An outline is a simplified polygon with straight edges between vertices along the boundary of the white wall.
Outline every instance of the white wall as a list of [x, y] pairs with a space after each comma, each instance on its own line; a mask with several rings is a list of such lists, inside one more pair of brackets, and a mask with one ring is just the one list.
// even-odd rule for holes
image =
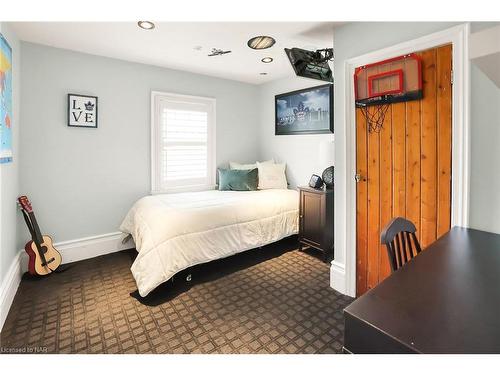
[[259, 133], [260, 159], [265, 160], [273, 158], [277, 161], [287, 162], [287, 178], [291, 188], [300, 185], [307, 185], [311, 176], [313, 173], [321, 175], [324, 168], [320, 163], [319, 154], [320, 143], [331, 140], [333, 142], [333, 134], [287, 135], [275, 135], [275, 95], [301, 89], [320, 85], [325, 83], [317, 80], [298, 77], [292, 77], [266, 83], [260, 86], [259, 91], [259, 103], [260, 122]]
[[[215, 97], [217, 101], [217, 165], [224, 165], [229, 159], [249, 163], [258, 157], [257, 86], [243, 83], [85, 54], [22, 42], [22, 88], [21, 190], [32, 199], [42, 231], [52, 234], [56, 242], [75, 239], [117, 231], [124, 216], [134, 201], [150, 193], [150, 91], [154, 90], [201, 96]], [[71, 128], [67, 126], [66, 97], [67, 93], [78, 93], [98, 96], [98, 129]], [[28, 232], [22, 229], [19, 242], [27, 238]]]
[[0, 164], [0, 273], [0, 285], [1, 285], [8, 270], [19, 250], [16, 236], [18, 217], [16, 201], [19, 189], [19, 170], [20, 162], [19, 141], [20, 119], [20, 64], [21, 60], [20, 43], [15, 33], [10, 30], [9, 26], [4, 23], [0, 23], [0, 31], [11, 46], [13, 55], [12, 67], [13, 73], [13, 117], [12, 121], [13, 139], [13, 163]]

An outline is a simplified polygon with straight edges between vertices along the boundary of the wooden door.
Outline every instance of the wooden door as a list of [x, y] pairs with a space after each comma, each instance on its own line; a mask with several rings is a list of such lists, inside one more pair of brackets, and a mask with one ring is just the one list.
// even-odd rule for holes
[[399, 216], [406, 217], [416, 225], [418, 239], [424, 248], [450, 229], [451, 215], [451, 200], [452, 104], [451, 89], [452, 45], [447, 45], [427, 50], [418, 53], [422, 60], [423, 88], [423, 98], [420, 100], [391, 104], [388, 110], [380, 132], [368, 132], [365, 119], [360, 109], [356, 109], [357, 171], [361, 178], [357, 185], [357, 274], [356, 291], [358, 296], [375, 286], [391, 273], [386, 248], [380, 244], [380, 234], [383, 227], [394, 217]]

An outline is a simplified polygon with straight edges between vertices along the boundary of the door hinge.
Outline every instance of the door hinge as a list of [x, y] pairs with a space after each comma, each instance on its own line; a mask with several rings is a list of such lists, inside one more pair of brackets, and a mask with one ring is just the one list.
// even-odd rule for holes
[[358, 184], [359, 183], [361, 179], [361, 175], [359, 174], [355, 174], [355, 180]]
[[454, 82], [454, 74], [453, 70], [451, 70], [450, 75], [450, 82], [452, 86]]

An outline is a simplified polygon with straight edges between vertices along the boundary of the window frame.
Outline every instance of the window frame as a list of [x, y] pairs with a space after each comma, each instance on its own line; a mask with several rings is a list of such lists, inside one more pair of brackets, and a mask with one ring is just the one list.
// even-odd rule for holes
[[[190, 191], [213, 190], [216, 186], [216, 98], [196, 96], [156, 91], [151, 91], [151, 194], [159, 194]], [[189, 104], [191, 103], [208, 105], [210, 109], [208, 113], [207, 155], [207, 180], [205, 184], [183, 185], [178, 185], [170, 187], [161, 186], [161, 139], [159, 135], [161, 128], [160, 102], [164, 100]]]

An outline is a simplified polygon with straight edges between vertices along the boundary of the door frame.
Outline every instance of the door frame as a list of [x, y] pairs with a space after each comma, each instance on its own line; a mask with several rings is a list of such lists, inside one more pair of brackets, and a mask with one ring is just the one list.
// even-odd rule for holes
[[[356, 168], [356, 124], [353, 74], [356, 67], [393, 57], [436, 47], [452, 43], [452, 182], [451, 225], [468, 227], [470, 163], [470, 67], [468, 41], [470, 30], [470, 24], [466, 23], [445, 30], [346, 60], [345, 65], [345, 95], [346, 99], [344, 117], [346, 128], [346, 145], [345, 149], [346, 171], [346, 210], [344, 214], [346, 229], [344, 243], [335, 248], [344, 251], [345, 265], [332, 262], [332, 286], [340, 292], [355, 297], [356, 293], [356, 236], [357, 232], [356, 223], [356, 184], [355, 180]], [[344, 266], [343, 275], [338, 274]]]

